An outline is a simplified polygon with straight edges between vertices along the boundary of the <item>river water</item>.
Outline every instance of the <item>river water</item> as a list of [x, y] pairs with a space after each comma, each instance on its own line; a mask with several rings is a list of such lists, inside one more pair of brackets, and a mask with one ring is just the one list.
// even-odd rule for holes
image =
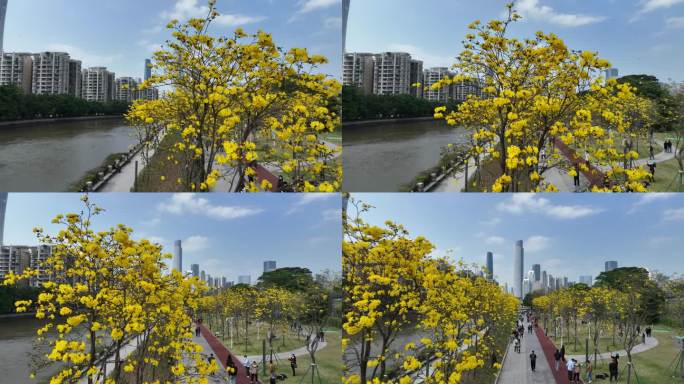
[[70, 185], [80, 179], [88, 171], [100, 165], [112, 153], [126, 152], [136, 142], [133, 129], [124, 125], [122, 119], [105, 119], [101, 120], [75, 121], [15, 127], [0, 127], [0, 190], [10, 192], [58, 192], [67, 191]]
[[343, 159], [344, 173], [343, 190], [365, 192], [398, 192], [403, 185], [411, 182], [418, 174], [434, 166], [439, 162], [441, 149], [450, 143], [461, 143], [467, 141], [467, 131], [461, 128], [447, 126], [444, 122], [428, 120], [424, 121], [386, 122], [343, 128]]
[[36, 380], [30, 380], [29, 376], [31, 371], [29, 364], [31, 360], [31, 354], [35, 352], [33, 341], [36, 336], [36, 330], [44, 324], [33, 318], [22, 318], [0, 319], [0, 352], [2, 356], [0, 360], [0, 383], [43, 383], [59, 368], [55, 366], [50, 367], [38, 372]]

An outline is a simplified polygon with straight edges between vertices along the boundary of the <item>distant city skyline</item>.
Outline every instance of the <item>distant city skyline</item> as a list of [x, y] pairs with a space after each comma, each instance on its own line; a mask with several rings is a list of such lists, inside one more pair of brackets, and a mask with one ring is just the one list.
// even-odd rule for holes
[[[199, 264], [199, 269], [209, 275], [237, 282], [240, 275], [250, 275], [253, 282], [263, 273], [264, 261], [276, 261], [278, 267], [307, 267], [315, 274], [326, 270], [341, 271], [341, 219], [339, 194], [169, 194], [165, 193], [145, 194], [90, 194], [91, 200], [106, 210], [95, 222], [98, 231], [123, 223], [133, 228], [133, 238], [146, 238], [163, 246], [163, 251], [173, 256], [175, 241], [180, 239], [182, 248], [182, 269], [184, 273], [192, 269], [191, 264]], [[31, 229], [37, 226], [43, 227], [47, 233], [53, 233], [60, 227], [51, 223], [51, 219], [59, 213], [81, 212], [80, 194], [47, 194], [9, 193], [6, 213], [4, 237], [4, 245], [39, 245]], [[173, 258], [166, 260], [167, 267], [172, 268]]]
[[[511, 36], [525, 38], [533, 36], [536, 31], [553, 32], [564, 40], [570, 49], [595, 51], [619, 70], [621, 76], [632, 74], [651, 74], [666, 82], [670, 79], [680, 82], [684, 80], [681, 64], [684, 60], [684, 50], [680, 49], [684, 34], [684, 2], [671, 0], [625, 0], [618, 3], [614, 0], [602, 0], [581, 2], [557, 0], [517, 0], [516, 7], [524, 18], [510, 27]], [[355, 1], [350, 8], [347, 28], [346, 52], [374, 52], [391, 51], [406, 52], [424, 61], [424, 67], [447, 67], [455, 63], [455, 58], [462, 49], [461, 41], [470, 30], [466, 27], [475, 20], [486, 21], [503, 17], [506, 1], [500, 0], [486, 0], [475, 2], [463, 0], [451, 0], [433, 1], [428, 4], [411, 0], [377, 0], [373, 1]]]
[[[205, 17], [207, 0], [147, 0], [143, 2], [131, 0], [106, 1], [74, 0], [22, 0], [9, 2], [4, 39], [6, 52], [35, 52], [52, 51], [69, 52], [73, 57], [83, 61], [83, 67], [105, 66], [121, 77], [143, 78], [145, 74], [141, 64], [172, 35], [164, 26], [172, 19], [186, 20], [192, 17]], [[340, 0], [289, 0], [285, 1], [257, 0], [246, 2], [219, 0], [216, 7], [221, 14], [210, 31], [214, 34], [229, 35], [239, 26], [249, 33], [254, 33], [260, 29], [273, 34], [276, 43], [286, 49], [297, 47], [308, 48], [311, 53], [325, 55], [331, 62], [321, 66], [317, 71], [341, 78], [342, 21]]]
[[[619, 267], [638, 266], [670, 275], [684, 273], [684, 265], [681, 261], [681, 251], [684, 247], [684, 239], [681, 235], [681, 226], [684, 221], [684, 195], [674, 194], [532, 194], [520, 193], [516, 194], [352, 194], [352, 198], [361, 200], [375, 207], [365, 217], [372, 224], [382, 225], [386, 219], [405, 225], [413, 237], [424, 236], [436, 246], [432, 256], [447, 256], [480, 266], [486, 266], [486, 252], [493, 252], [494, 279], [515, 289], [514, 272], [525, 278], [534, 264], [540, 264], [540, 269], [555, 277], [565, 277], [570, 281], [579, 282], [580, 276], [590, 275], [594, 279], [605, 270], [605, 261], [617, 261]], [[523, 240], [524, 255], [520, 271], [515, 271], [515, 248], [517, 240]]]

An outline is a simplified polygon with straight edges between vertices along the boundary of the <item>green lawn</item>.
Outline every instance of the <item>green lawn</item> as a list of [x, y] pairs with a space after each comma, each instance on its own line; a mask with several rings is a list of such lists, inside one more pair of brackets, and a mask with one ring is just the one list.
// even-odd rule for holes
[[341, 145], [343, 140], [342, 133], [342, 129], [338, 129], [332, 132], [325, 132], [321, 133], [321, 138], [334, 144]]
[[679, 190], [679, 166], [675, 158], [663, 162], [657, 163], [655, 175], [655, 180], [651, 185], [649, 189], [650, 192], [684, 192], [684, 190]]
[[[266, 339], [268, 330], [265, 324], [258, 333], [256, 325], [251, 325], [247, 337], [247, 343], [245, 339], [244, 329], [239, 329], [233, 339], [233, 347], [232, 351], [236, 354], [241, 356], [245, 354], [250, 355], [261, 355], [263, 351], [262, 340]], [[305, 345], [305, 336], [298, 337], [296, 332], [292, 332], [287, 329], [284, 333], [281, 329], [276, 331], [276, 338], [272, 344], [275, 353], [284, 352], [300, 348]], [[230, 334], [226, 331], [225, 335], [220, 336], [218, 332], [214, 332], [230, 350]], [[266, 344], [266, 353], [270, 353], [268, 344]]]
[[[325, 337], [328, 344], [325, 348], [319, 350], [316, 354], [317, 365], [321, 380], [320, 383], [328, 384], [336, 384], [340, 383], [342, 375], [341, 329], [326, 329]], [[293, 384], [298, 384], [303, 378], [302, 376], [310, 366], [311, 361], [308, 355], [297, 357], [297, 376], [292, 377], [289, 362], [285, 361], [280, 361], [278, 371], [287, 374], [288, 378], [284, 381], [278, 383]], [[303, 381], [305, 383], [311, 383], [311, 370]], [[318, 379], [313, 381], [315, 384], [319, 383]]]

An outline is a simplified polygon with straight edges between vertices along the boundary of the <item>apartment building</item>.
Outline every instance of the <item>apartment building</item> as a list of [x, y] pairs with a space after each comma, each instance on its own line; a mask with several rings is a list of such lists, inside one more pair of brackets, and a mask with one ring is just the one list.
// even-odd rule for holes
[[78, 60], [69, 60], [69, 77], [68, 94], [75, 97], [79, 98], [81, 97], [82, 87], [81, 83], [82, 79], [82, 73], [81, 75], [82, 67], [82, 62]]
[[374, 71], [374, 54], [368, 53], [345, 53], [343, 60], [343, 84], [353, 86], [360, 88], [363, 92], [368, 94], [373, 93]]
[[[413, 58], [410, 62], [410, 86], [409, 93], [415, 97], [422, 98], [424, 90], [423, 89], [424, 85], [422, 84], [423, 80], [423, 62], [419, 60], [413, 60]], [[419, 87], [415, 85], [420, 83]]]
[[410, 76], [411, 58], [410, 54], [403, 52], [386, 52], [374, 55], [374, 66], [373, 93], [380, 95], [388, 95], [409, 94], [410, 84]]
[[446, 103], [450, 98], [451, 88], [447, 86], [440, 87], [436, 89], [432, 89], [431, 86], [448, 76], [452, 76], [451, 72], [445, 67], [437, 67], [435, 68], [430, 68], [423, 71], [423, 85], [425, 88], [423, 96], [426, 100]]
[[82, 71], [82, 93], [81, 97], [87, 101], [106, 102], [113, 101], [115, 89], [115, 74], [109, 71], [104, 67], [95, 67], [91, 68], [88, 68]]
[[27, 94], [31, 93], [32, 87], [32, 64], [33, 66], [32, 55], [29, 53], [5, 53], [0, 56], [0, 86], [7, 85], [13, 85], [19, 87], [23, 92]]
[[120, 101], [131, 102], [140, 98], [138, 89], [139, 83], [137, 80], [131, 77], [124, 77], [115, 79], [114, 96], [114, 100]]
[[0, 246], [0, 280], [3, 280], [6, 275], [10, 272], [20, 274], [28, 268], [38, 270], [38, 275], [29, 279], [25, 284], [34, 287], [40, 287], [42, 283], [49, 281], [51, 276], [50, 276], [42, 270], [42, 263], [50, 256], [52, 249], [50, 245], [30, 246], [17, 246], [9, 245], [7, 246]]
[[32, 94], [68, 94], [69, 82], [69, 66], [70, 58], [68, 53], [60, 52], [44, 52], [33, 55], [32, 82]]

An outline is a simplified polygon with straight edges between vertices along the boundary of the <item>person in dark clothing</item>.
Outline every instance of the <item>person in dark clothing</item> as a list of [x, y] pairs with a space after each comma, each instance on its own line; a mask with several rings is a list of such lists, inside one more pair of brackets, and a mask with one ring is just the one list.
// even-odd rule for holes
[[574, 184], [575, 187], [578, 188], [580, 187], [580, 174], [579, 163], [576, 163], [575, 166], [574, 171], [575, 169], [575, 175], [573, 176]]
[[534, 372], [536, 368], [536, 362], [537, 356], [534, 351], [533, 349], [530, 355], [529, 354], [530, 358], [531, 370]]
[[655, 181], [655, 177], [654, 179], [656, 168], [657, 166], [655, 162], [651, 161], [650, 160], [647, 164], [651, 175], [651, 181]]
[[195, 336], [198, 337], [200, 336], [201, 330], [200, 326], [198, 325], [195, 329]]
[[561, 356], [561, 360], [565, 361], [565, 347], [566, 346], [562, 345], [560, 350]]
[[654, 160], [655, 156], [654, 158], [654, 149], [652, 144], [650, 144], [649, 147], [649, 159]]
[[236, 365], [230, 354], [227, 356], [226, 363], [226, 370], [228, 374], [229, 378], [229, 383], [231, 384], [235, 384], [236, 382], [237, 372], [238, 370]]
[[295, 376], [296, 376], [297, 361], [296, 357], [293, 353], [289, 358], [288, 360], [289, 360], [292, 371], [292, 375]]
[[617, 383], [618, 379], [618, 364], [617, 360], [614, 356], [609, 364], [609, 381], [612, 382], [614, 378]]
[[561, 354], [559, 350], [557, 348], [554, 354], [555, 366], [555, 370], [558, 371], [560, 366]]

